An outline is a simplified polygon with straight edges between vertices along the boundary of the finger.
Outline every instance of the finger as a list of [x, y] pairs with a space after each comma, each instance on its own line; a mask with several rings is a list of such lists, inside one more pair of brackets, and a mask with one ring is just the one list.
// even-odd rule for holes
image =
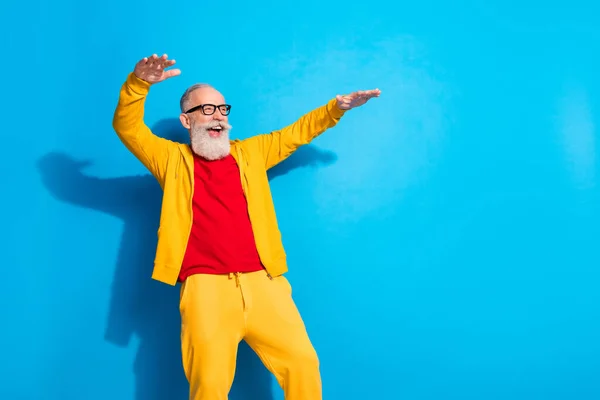
[[174, 65], [175, 64], [175, 60], [167, 60], [162, 63], [164, 64], [162, 64], [164, 69], [165, 69]]
[[163, 55], [158, 61], [159, 63], [157, 67], [159, 70], [168, 68], [174, 64], [174, 60], [169, 60], [167, 54], [163, 54]]
[[136, 63], [136, 67], [141, 67], [147, 64], [148, 60], [148, 57], [145, 57], [143, 58]]
[[158, 70], [162, 69], [163, 67], [163, 65], [166, 60], [166, 55], [164, 55], [160, 57], [157, 56], [154, 63], [154, 67]]
[[338, 107], [341, 109], [346, 109], [350, 106], [348, 106], [349, 102], [344, 96], [338, 94], [337, 96], [336, 94], [336, 98], [338, 105]]
[[167, 61], [168, 61], [168, 57], [167, 54], [163, 54], [158, 60], [159, 65], [164, 66]]
[[369, 99], [378, 95], [377, 94], [374, 90], [366, 90], [368, 91], [363, 91], [361, 98], [368, 100]]
[[336, 98], [337, 101], [342, 104], [349, 104], [352, 100], [347, 96], [337, 95]]
[[154, 54], [148, 58], [148, 63], [146, 64], [150, 67], [154, 67], [155, 66], [158, 59], [158, 58], [157, 54]]
[[181, 73], [180, 69], [170, 69], [172, 70], [165, 71], [163, 76], [164, 76], [165, 79], [172, 78], [172, 77], [180, 75]]

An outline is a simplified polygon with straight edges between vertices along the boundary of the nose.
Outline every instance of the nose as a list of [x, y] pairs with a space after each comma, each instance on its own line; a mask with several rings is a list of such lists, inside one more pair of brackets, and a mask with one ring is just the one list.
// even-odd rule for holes
[[225, 115], [224, 117], [219, 110], [216, 110], [213, 115], [213, 119], [215, 120], [222, 121], [225, 119]]

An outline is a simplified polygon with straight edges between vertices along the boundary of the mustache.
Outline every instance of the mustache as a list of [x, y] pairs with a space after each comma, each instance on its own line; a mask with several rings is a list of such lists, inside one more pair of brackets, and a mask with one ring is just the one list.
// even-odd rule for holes
[[231, 125], [223, 121], [211, 121], [209, 122], [201, 125], [200, 127], [204, 129], [209, 129], [217, 127], [221, 127], [224, 130], [231, 130]]

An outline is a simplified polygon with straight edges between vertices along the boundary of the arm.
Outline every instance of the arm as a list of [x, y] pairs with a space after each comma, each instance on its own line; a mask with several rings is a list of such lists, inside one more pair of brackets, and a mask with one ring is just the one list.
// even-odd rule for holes
[[265, 161], [265, 168], [269, 169], [287, 158], [299, 147], [309, 143], [315, 138], [338, 123], [347, 110], [365, 104], [370, 98], [379, 96], [380, 91], [376, 89], [367, 91], [359, 91], [343, 96], [338, 95], [326, 104], [304, 115], [294, 123], [280, 130], [274, 131], [268, 134], [263, 134], [252, 137], [243, 141], [262, 155]]
[[119, 101], [113, 117], [113, 127], [122, 142], [143, 164], [159, 181], [162, 185], [164, 178], [168, 156], [175, 143], [166, 139], [155, 136], [143, 121], [145, 100], [152, 84], [176, 75], [176, 70], [167, 72], [163, 70], [165, 66], [172, 65], [173, 61], [166, 61], [166, 56], [159, 58], [154, 56], [149, 59], [145, 58], [138, 63], [134, 71], [128, 75], [126, 82], [121, 86]]
[[262, 134], [246, 139], [245, 142], [260, 153], [261, 153], [265, 161], [265, 168], [268, 169], [276, 165], [291, 155], [297, 148], [310, 142], [326, 130], [336, 125], [343, 115], [345, 111], [337, 107], [335, 98], [326, 104], [300, 117], [296, 122], [281, 129], [267, 134]]

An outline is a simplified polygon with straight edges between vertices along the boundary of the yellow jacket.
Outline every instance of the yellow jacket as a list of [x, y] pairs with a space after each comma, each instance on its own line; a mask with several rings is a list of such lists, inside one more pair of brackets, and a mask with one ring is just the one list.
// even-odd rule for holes
[[[192, 151], [188, 144], [177, 143], [157, 136], [144, 124], [144, 102], [150, 88], [150, 84], [130, 73], [121, 88], [119, 101], [113, 119], [113, 127], [123, 143], [157, 179], [163, 190], [163, 197], [156, 253], [152, 278], [174, 286], [177, 281], [192, 225], [192, 200], [194, 184], [194, 164]], [[337, 107], [335, 99], [331, 99], [328, 103], [303, 116], [294, 123], [280, 130], [254, 136], [244, 140], [231, 140], [231, 153], [239, 166], [242, 185], [248, 204], [248, 210], [260, 258], [268, 273], [274, 277], [287, 272], [287, 262], [276, 218], [267, 175], [267, 170], [287, 158], [300, 146], [306, 144], [329, 128], [336, 125], [345, 112]]]

